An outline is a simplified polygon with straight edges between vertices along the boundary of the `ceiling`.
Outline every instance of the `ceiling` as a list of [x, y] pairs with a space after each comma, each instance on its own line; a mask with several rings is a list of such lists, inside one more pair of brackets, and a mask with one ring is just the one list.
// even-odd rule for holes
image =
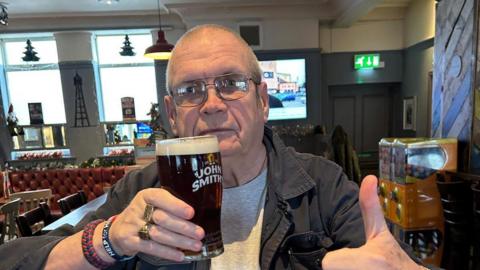
[[[316, 18], [320, 21], [328, 22], [339, 27], [347, 27], [376, 8], [404, 8], [408, 6], [411, 0], [160, 0], [162, 13], [177, 13], [185, 20], [201, 20], [229, 18], [244, 19], [279, 18], [297, 17]], [[51, 17], [76, 17], [150, 14], [155, 14], [157, 9], [157, 0], [121, 0], [116, 4], [109, 5], [100, 3], [96, 0], [0, 0], [7, 4], [10, 18]]]

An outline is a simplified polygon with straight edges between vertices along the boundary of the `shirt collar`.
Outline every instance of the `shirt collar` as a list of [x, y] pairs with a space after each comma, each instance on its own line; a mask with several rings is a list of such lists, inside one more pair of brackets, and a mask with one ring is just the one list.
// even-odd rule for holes
[[289, 147], [286, 147], [278, 135], [273, 132], [270, 128], [265, 126], [263, 142], [266, 148], [268, 156], [268, 174], [267, 181], [269, 185], [274, 187], [276, 193], [282, 198], [286, 200], [296, 197], [315, 187], [315, 182], [313, 179], [300, 164], [293, 148]]

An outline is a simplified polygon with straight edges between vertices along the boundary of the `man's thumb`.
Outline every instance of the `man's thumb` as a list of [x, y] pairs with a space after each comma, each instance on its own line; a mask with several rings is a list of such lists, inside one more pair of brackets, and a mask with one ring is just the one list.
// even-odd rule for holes
[[365, 229], [365, 235], [367, 240], [374, 238], [376, 236], [383, 231], [388, 229], [386, 225], [385, 219], [381, 207], [377, 193], [377, 179], [374, 175], [370, 175], [365, 177], [361, 184], [359, 196], [360, 205]]

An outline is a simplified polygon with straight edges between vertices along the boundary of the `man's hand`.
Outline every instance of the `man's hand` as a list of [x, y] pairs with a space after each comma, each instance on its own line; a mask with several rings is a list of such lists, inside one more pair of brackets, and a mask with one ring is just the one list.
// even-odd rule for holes
[[349, 269], [425, 269], [418, 265], [404, 252], [395, 239], [388, 230], [379, 201], [377, 194], [377, 177], [369, 175], [362, 182], [360, 190], [359, 198], [365, 229], [366, 243], [362, 246], [358, 248], [345, 248], [327, 253], [322, 262], [322, 266], [324, 270]]
[[[199, 251], [201, 247], [201, 240], [205, 233], [203, 229], [189, 221], [194, 215], [193, 208], [164, 189], [158, 188], [150, 188], [138, 192], [132, 201], [117, 217], [110, 228], [109, 237], [115, 251], [121, 255], [134, 255], [141, 252], [165, 259], [182, 262], [184, 255], [179, 249], [186, 250]], [[82, 253], [81, 241], [82, 231], [60, 241], [50, 253], [45, 266], [46, 270], [59, 269], [95, 269], [87, 262]], [[145, 224], [144, 213], [147, 202], [155, 207], [152, 219], [154, 223], [150, 228], [149, 232], [151, 240], [141, 240], [137, 232]], [[93, 238], [93, 246], [99, 257], [104, 261], [113, 262], [112, 258], [106, 253], [102, 243], [102, 232], [103, 222], [95, 230]]]
[[[139, 192], [124, 211], [118, 215], [110, 230], [110, 237], [114, 249], [121, 254], [129, 255], [133, 255], [139, 252], [145, 253], [169, 260], [179, 261], [183, 261], [183, 254], [179, 249], [196, 251], [200, 250], [202, 244], [200, 240], [204, 237], [204, 230], [188, 220], [192, 218], [194, 214], [193, 208], [184, 202], [180, 200], [164, 189], [158, 188], [150, 188]], [[149, 233], [152, 240], [142, 240], [138, 235], [138, 231], [146, 222], [143, 218], [145, 207], [147, 203], [156, 207], [152, 218], [155, 224], [151, 226]]]

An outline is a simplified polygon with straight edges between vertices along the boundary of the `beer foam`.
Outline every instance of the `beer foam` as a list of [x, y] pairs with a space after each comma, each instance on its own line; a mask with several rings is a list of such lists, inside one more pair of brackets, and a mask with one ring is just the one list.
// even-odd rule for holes
[[156, 155], [160, 156], [179, 155], [202, 154], [219, 152], [218, 140], [216, 136], [208, 135], [204, 136], [188, 137], [156, 141]]

